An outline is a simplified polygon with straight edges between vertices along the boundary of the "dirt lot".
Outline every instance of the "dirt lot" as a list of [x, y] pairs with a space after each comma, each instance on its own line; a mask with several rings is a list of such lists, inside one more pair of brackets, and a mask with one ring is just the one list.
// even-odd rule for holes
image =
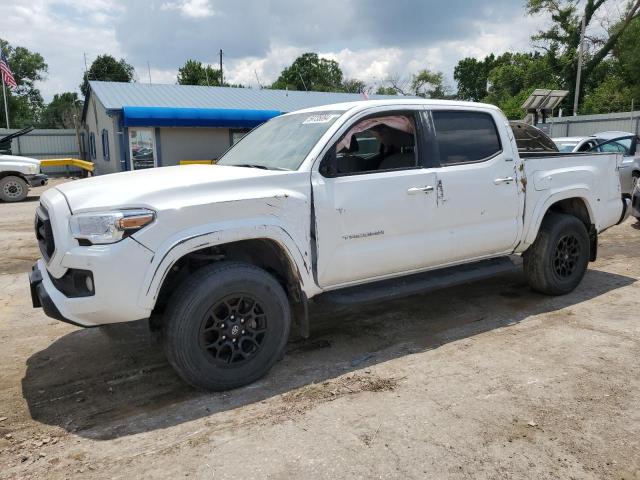
[[513, 478], [640, 479], [640, 286], [640, 227], [631, 220], [601, 235], [599, 260], [592, 264], [583, 284], [571, 295], [551, 299], [529, 291], [520, 273], [404, 300], [343, 312], [314, 312], [311, 340], [290, 344], [286, 356], [264, 380], [245, 388], [222, 394], [202, 394], [183, 385], [164, 360], [160, 348], [148, 338], [144, 325], [128, 325], [105, 332], [98, 329], [82, 330], [50, 319], [31, 307], [26, 274], [38, 254], [31, 230], [38, 189], [26, 203], [0, 206], [0, 478], [287, 478]]

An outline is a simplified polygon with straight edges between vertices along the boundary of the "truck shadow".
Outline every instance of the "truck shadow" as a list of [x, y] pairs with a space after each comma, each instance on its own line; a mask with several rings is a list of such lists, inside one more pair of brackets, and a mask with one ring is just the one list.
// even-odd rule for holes
[[[246, 387], [223, 393], [205, 394], [186, 386], [176, 375], [166, 361], [158, 344], [151, 342], [144, 323], [122, 325], [115, 333], [120, 338], [110, 339], [99, 329], [78, 330], [68, 334], [29, 358], [22, 388], [32, 418], [45, 424], [57, 426], [86, 438], [107, 440], [168, 427], [265, 401], [272, 407], [284, 401], [279, 395], [306, 386], [328, 382], [343, 374], [360, 372], [373, 365], [414, 353], [422, 352], [489, 331], [514, 325], [538, 314], [559, 311], [633, 283], [637, 279], [590, 269], [580, 287], [569, 296], [548, 297], [534, 293], [528, 288], [521, 273], [512, 273], [481, 282], [388, 302], [339, 310], [312, 312], [312, 335], [310, 340], [289, 344], [286, 356], [264, 379]], [[227, 421], [224, 415], [211, 421], [212, 426]]]

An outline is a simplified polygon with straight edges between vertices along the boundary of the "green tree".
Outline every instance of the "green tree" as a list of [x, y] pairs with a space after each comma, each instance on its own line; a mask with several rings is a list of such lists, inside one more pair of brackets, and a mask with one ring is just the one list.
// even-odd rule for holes
[[291, 66], [285, 68], [280, 74], [277, 80], [272, 84], [271, 88], [276, 89], [305, 90], [316, 91], [338, 92], [343, 91], [343, 73], [339, 66], [338, 62], [319, 57], [316, 53], [309, 52], [302, 55], [295, 59]]
[[480, 101], [488, 95], [487, 85], [488, 87], [489, 74], [496, 65], [496, 60], [495, 55], [491, 54], [482, 60], [478, 60], [474, 58], [465, 58], [459, 61], [455, 67], [453, 77], [457, 84], [457, 97], [462, 100], [471, 101]]
[[412, 93], [417, 96], [435, 99], [444, 99], [450, 97], [450, 90], [444, 80], [444, 74], [441, 72], [434, 72], [427, 69], [424, 69], [413, 76], [411, 84]]
[[220, 69], [215, 69], [209, 65], [204, 65], [199, 61], [189, 59], [183, 66], [178, 69], [177, 83], [181, 85], [196, 85], [217, 86], [221, 86], [220, 77]]
[[86, 97], [89, 91], [89, 80], [111, 81], [120, 82], [133, 82], [135, 71], [133, 66], [126, 62], [124, 58], [117, 60], [112, 56], [108, 54], [104, 54], [98, 56], [92, 63], [88, 71], [83, 76], [83, 80], [80, 86], [81, 93]]
[[489, 73], [487, 94], [482, 101], [499, 106], [509, 118], [516, 119], [524, 117], [525, 113], [521, 106], [532, 91], [537, 88], [547, 88], [552, 89], [559, 88], [561, 79], [554, 75], [553, 70], [549, 63], [549, 56], [538, 53], [512, 53], [508, 52], [495, 59], [494, 66]]
[[396, 74], [390, 76], [386, 81], [388, 85], [378, 87], [377, 93], [393, 95], [397, 94], [404, 95], [421, 96], [419, 97], [438, 99], [452, 98], [449, 86], [445, 83], [443, 72], [434, 72], [428, 69], [424, 69], [413, 75], [408, 79], [404, 79]]
[[[6, 87], [7, 99], [9, 111], [9, 123], [12, 128], [20, 128], [38, 123], [44, 103], [40, 92], [35, 86], [35, 82], [45, 79], [48, 67], [40, 54], [19, 46], [13, 47], [6, 41], [0, 38], [0, 48], [6, 56], [14, 77], [18, 86], [12, 90]], [[3, 105], [0, 105], [0, 128], [6, 126], [6, 119]]]
[[46, 106], [43, 112], [40, 124], [46, 128], [74, 128], [79, 120], [83, 105], [76, 92], [65, 92], [60, 94], [55, 94], [52, 101]]
[[342, 84], [342, 91], [349, 93], [361, 93], [365, 91], [367, 87], [364, 81], [356, 79], [345, 79]]
[[627, 111], [631, 109], [632, 89], [619, 77], [613, 76], [605, 79], [598, 86], [585, 96], [580, 109], [582, 114], [612, 113], [615, 112]]
[[629, 87], [631, 98], [633, 98], [636, 109], [640, 109], [640, 21], [636, 21], [629, 26], [621, 36], [619, 41], [614, 50], [614, 56], [619, 74], [625, 85]]
[[390, 86], [380, 85], [377, 89], [375, 93], [381, 95], [396, 95], [399, 93], [398, 92], [394, 87]]
[[[549, 29], [539, 31], [532, 39], [539, 46], [547, 51], [556, 61], [550, 65], [563, 78], [563, 85], [570, 91], [569, 98], [574, 97], [578, 52], [580, 41], [581, 24], [583, 16], [587, 28], [598, 21], [597, 13], [606, 9], [607, 0], [586, 0], [582, 9], [582, 3], [574, 0], [527, 0], [527, 12], [532, 15], [546, 15], [550, 16]], [[640, 0], [633, 0], [627, 2], [623, 7], [623, 12], [615, 28], [605, 29], [603, 34], [594, 36], [590, 32], [586, 37], [587, 48], [583, 65], [582, 78], [584, 89], [581, 88], [581, 96], [596, 86], [591, 78], [598, 67], [615, 48], [621, 37], [629, 26], [638, 22], [640, 14]]]

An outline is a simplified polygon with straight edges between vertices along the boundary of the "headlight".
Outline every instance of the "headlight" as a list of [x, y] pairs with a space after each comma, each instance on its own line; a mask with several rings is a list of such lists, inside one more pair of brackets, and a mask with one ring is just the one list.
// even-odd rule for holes
[[131, 210], [125, 210], [109, 212], [94, 212], [82, 213], [74, 215], [70, 219], [70, 227], [73, 237], [79, 240], [87, 240], [93, 244], [108, 244], [117, 242], [152, 222], [155, 218], [155, 212], [145, 209]]
[[29, 169], [30, 174], [34, 175], [39, 173], [39, 169], [40, 169], [39, 165], [31, 165], [30, 164]]

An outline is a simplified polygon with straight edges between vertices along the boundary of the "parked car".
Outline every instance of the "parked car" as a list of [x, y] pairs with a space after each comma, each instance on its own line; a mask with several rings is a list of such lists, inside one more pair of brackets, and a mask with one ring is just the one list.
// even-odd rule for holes
[[413, 294], [482, 278], [514, 268], [514, 258], [521, 255], [525, 274], [532, 289], [550, 295], [568, 294], [580, 283], [589, 262], [596, 259], [598, 234], [628, 217], [631, 199], [622, 199], [617, 171], [620, 154], [520, 153], [504, 113], [492, 105], [412, 99], [346, 103], [308, 109], [276, 117], [244, 136], [214, 166], [190, 165], [126, 172], [71, 182], [50, 189], [42, 195], [36, 215], [36, 235], [42, 255], [29, 275], [33, 307], [42, 307], [48, 316], [85, 327], [148, 319], [151, 330], [160, 331], [167, 359], [185, 381], [204, 390], [222, 390], [242, 386], [264, 376], [283, 354], [292, 324], [303, 338], [309, 335], [308, 305], [328, 303], [349, 305]]
[[11, 155], [11, 143], [13, 139], [28, 133], [33, 130], [33, 127], [32, 126], [4, 136], [0, 140], [0, 201], [9, 202], [15, 202], [24, 200], [28, 196], [29, 187], [33, 187], [43, 185], [47, 183], [47, 176], [40, 173], [40, 161], [36, 159], [25, 157]]
[[622, 190], [624, 194], [630, 195], [639, 179], [640, 179], [640, 149], [637, 148], [640, 141], [637, 135], [629, 132], [612, 131], [597, 133], [593, 135], [584, 137], [562, 137], [553, 139], [561, 152], [618, 152], [624, 154], [624, 159], [620, 168], [620, 178]]

